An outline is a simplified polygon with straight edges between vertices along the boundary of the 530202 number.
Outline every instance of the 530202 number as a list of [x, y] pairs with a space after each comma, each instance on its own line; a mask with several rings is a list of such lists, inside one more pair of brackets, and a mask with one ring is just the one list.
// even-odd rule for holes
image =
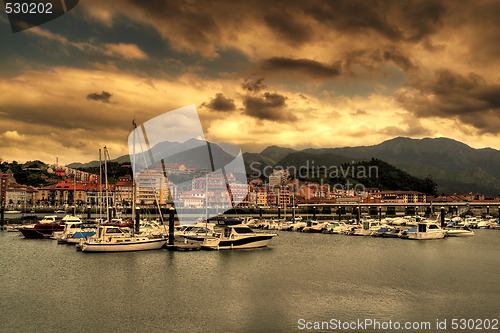
[[53, 5], [50, 2], [46, 3], [37, 3], [33, 2], [29, 3], [11, 2], [5, 2], [5, 10], [7, 14], [52, 14]]

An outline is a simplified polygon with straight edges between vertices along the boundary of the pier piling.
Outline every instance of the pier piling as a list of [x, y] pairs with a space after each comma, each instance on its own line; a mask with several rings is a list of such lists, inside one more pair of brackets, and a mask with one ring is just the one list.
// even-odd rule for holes
[[174, 246], [174, 209], [172, 206], [169, 210], [169, 228], [168, 245]]
[[281, 217], [281, 211], [279, 206], [277, 212], [278, 217], [278, 221]]
[[137, 210], [135, 216], [135, 222], [134, 220], [135, 226], [135, 232], [138, 233], [139, 233], [140, 225], [140, 214]]
[[441, 207], [440, 215], [441, 223], [441, 228], [444, 228], [445, 224], [445, 208], [443, 207]]
[[3, 199], [1, 204], [0, 211], [0, 227], [2, 227], [3, 229], [4, 223], [4, 212], [5, 208], [4, 206], [4, 202]]

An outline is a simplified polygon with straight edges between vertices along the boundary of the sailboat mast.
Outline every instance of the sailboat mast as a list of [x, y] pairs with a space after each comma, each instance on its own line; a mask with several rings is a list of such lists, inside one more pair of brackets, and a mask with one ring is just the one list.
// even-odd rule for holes
[[99, 222], [102, 222], [102, 162], [101, 149], [99, 149], [99, 176], [100, 174], [99, 181], [99, 188], [98, 197], [99, 215]]
[[208, 231], [208, 172], [206, 175], [205, 198], [205, 214], [206, 214], [205, 218], [205, 222], [206, 226], [205, 229], [206, 235], [207, 237]]
[[108, 188], [108, 181], [107, 162], [107, 148], [108, 147], [104, 146], [104, 157], [105, 175], [105, 189], [106, 207], [106, 215], [108, 223], [110, 220], [109, 211], [109, 207]]
[[[133, 185], [132, 192], [132, 221], [135, 225], [136, 224], [136, 197], [137, 196], [136, 191], [136, 184], [134, 174], [134, 172], [132, 172], [132, 178], [133, 182], [132, 187]], [[132, 123], [133, 125], [133, 153], [132, 168], [136, 167], [135, 166], [135, 138], [136, 134], [135, 130], [137, 127], [134, 119]], [[139, 231], [139, 227], [140, 226], [136, 225], [135, 226], [134, 230], [135, 230]]]
[[76, 170], [75, 168], [74, 175], [74, 200], [73, 204], [74, 208], [74, 216], [76, 216]]

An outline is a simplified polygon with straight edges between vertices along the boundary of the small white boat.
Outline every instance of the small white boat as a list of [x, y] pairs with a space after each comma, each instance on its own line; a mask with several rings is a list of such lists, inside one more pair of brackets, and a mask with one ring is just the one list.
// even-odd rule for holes
[[474, 236], [474, 232], [468, 228], [466, 227], [462, 227], [464, 228], [459, 228], [445, 229], [447, 238], [448, 237], [459, 237], [470, 236]]
[[118, 227], [110, 226], [99, 226], [97, 229], [97, 233], [95, 238], [91, 238], [80, 243], [81, 251], [84, 252], [125, 252], [134, 251], [155, 250], [163, 248], [167, 241], [165, 238], [152, 238], [145, 236], [132, 236], [127, 232]]
[[446, 231], [442, 229], [435, 223], [418, 223], [415, 231], [407, 231], [407, 238], [410, 239], [419, 240], [440, 239], [444, 238], [446, 234]]
[[204, 249], [214, 250], [237, 249], [246, 249], [266, 247], [273, 237], [277, 236], [277, 234], [263, 233], [265, 232], [257, 233], [247, 226], [242, 224], [237, 225], [230, 225], [224, 227], [219, 235], [205, 238], [201, 246]]
[[336, 234], [340, 234], [344, 232], [344, 231], [348, 229], [348, 226], [344, 223], [346, 222], [339, 222], [333, 221], [329, 223], [329, 224], [323, 232], [325, 233]]
[[15, 210], [8, 210], [3, 212], [6, 214], [16, 214], [21, 213], [21, 211]]

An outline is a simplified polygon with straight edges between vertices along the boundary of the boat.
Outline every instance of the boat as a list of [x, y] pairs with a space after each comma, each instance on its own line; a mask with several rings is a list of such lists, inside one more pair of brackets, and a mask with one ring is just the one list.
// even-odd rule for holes
[[345, 230], [347, 230], [348, 226], [344, 223], [346, 222], [339, 222], [333, 221], [329, 223], [323, 233], [336, 234], [340, 234]]
[[64, 231], [64, 222], [58, 221], [56, 216], [45, 216], [40, 222], [33, 225], [24, 226], [19, 228], [19, 230], [25, 238], [30, 239], [35, 239], [50, 238], [55, 232]]
[[411, 230], [406, 231], [407, 238], [410, 239], [418, 240], [441, 239], [446, 236], [446, 230], [441, 229], [436, 223], [426, 223], [422, 222], [417, 224], [417, 226], [414, 230], [410, 229]]
[[147, 236], [133, 236], [127, 231], [115, 226], [98, 226], [96, 236], [83, 241], [79, 244], [82, 252], [127, 252], [134, 251], [153, 250], [160, 249], [166, 245], [167, 240], [164, 238], [151, 238]]
[[[134, 222], [136, 217], [135, 212], [135, 205], [133, 205], [132, 216], [132, 221], [129, 223], [124, 223], [120, 219], [116, 221], [111, 220], [109, 214], [108, 188], [107, 167], [107, 161], [109, 157], [109, 153], [105, 145], [104, 150], [105, 182], [106, 186], [106, 203], [107, 219], [108, 223], [104, 223], [98, 226], [96, 234], [92, 237], [81, 241], [76, 248], [84, 252], [126, 252], [135, 251], [154, 250], [159, 249], [165, 246], [167, 241], [163, 235], [158, 236], [134, 234]], [[134, 203], [136, 198], [135, 189], [136, 185], [134, 180], [133, 191]], [[138, 229], [141, 226], [137, 225]]]
[[362, 225], [360, 225], [349, 227], [343, 231], [344, 234], [352, 236], [369, 236], [377, 232], [381, 227], [380, 223], [373, 220], [364, 220], [366, 221], [362, 221]]
[[65, 230], [63, 231], [63, 235], [58, 241], [59, 244], [78, 244], [82, 239], [93, 237], [96, 233], [97, 226], [94, 224], [83, 223], [82, 221], [66, 222], [65, 226]]
[[3, 212], [6, 214], [17, 214], [21, 213], [21, 211], [15, 210], [8, 210]]
[[220, 233], [213, 237], [206, 237], [201, 245], [202, 249], [211, 250], [248, 249], [266, 247], [273, 237], [277, 236], [277, 234], [265, 233], [257, 233], [247, 226], [243, 224], [231, 225], [224, 226]]
[[201, 242], [208, 236], [213, 236], [214, 232], [215, 223], [209, 223], [199, 222], [193, 225], [183, 226], [179, 231], [175, 233], [175, 237], [178, 241], [186, 243], [188, 241], [186, 240]]
[[303, 227], [302, 232], [311, 233], [322, 233], [328, 226], [328, 222], [308, 221], [307, 224], [308, 224], [304, 229]]
[[67, 230], [67, 226], [66, 224], [71, 222], [72, 223], [81, 223], [81, 222], [80, 218], [70, 215], [65, 215], [61, 220], [62, 224], [64, 224], [64, 226], [63, 230], [54, 232], [50, 238], [53, 239], [57, 240], [58, 242], [61, 241], [65, 233], [66, 228]]
[[445, 229], [447, 238], [448, 237], [459, 237], [470, 236], [474, 236], [474, 232], [467, 227], [461, 227], [463, 228], [459, 228]]

